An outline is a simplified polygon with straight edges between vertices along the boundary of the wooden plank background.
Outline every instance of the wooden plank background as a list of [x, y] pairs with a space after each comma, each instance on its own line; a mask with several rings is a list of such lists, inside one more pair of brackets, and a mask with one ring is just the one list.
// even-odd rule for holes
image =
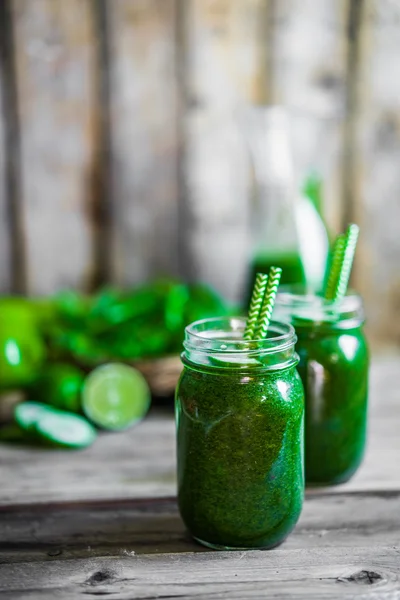
[[178, 139], [177, 116], [178, 89], [176, 71], [176, 0], [107, 0], [107, 17], [109, 22], [110, 120], [111, 145], [110, 164], [111, 168], [112, 228], [112, 276], [118, 283], [127, 284], [146, 279], [155, 273], [170, 273], [174, 275], [178, 273]]
[[3, 75], [1, 71], [3, 65], [0, 65], [0, 258], [0, 292], [7, 291], [10, 285], [10, 246], [8, 222], [7, 197], [6, 190], [6, 135], [3, 116], [5, 112], [4, 101], [4, 86], [5, 84]]
[[91, 279], [93, 267], [93, 235], [89, 209], [94, 201], [93, 175], [96, 138], [95, 125], [96, 117], [94, 36], [93, 19], [90, 3], [74, 0], [67, 3], [44, 0], [29, 2], [14, 0], [12, 4], [14, 32], [14, 59], [18, 97], [21, 144], [21, 200], [26, 248], [27, 291], [34, 294], [53, 292], [61, 287], [80, 286]]
[[6, 106], [9, 99], [7, 95], [8, 86], [7, 67], [7, 62], [9, 58], [9, 46], [6, 33], [6, 30], [9, 23], [8, 14], [2, 6], [0, 9], [0, 293], [9, 291], [11, 284], [11, 226], [9, 217], [8, 184], [7, 154], [6, 149], [9, 138], [6, 118], [7, 114]]
[[245, 278], [251, 245], [243, 116], [247, 103], [282, 103], [291, 109], [293, 117], [293, 147], [299, 171], [318, 168], [325, 179], [325, 215], [332, 234], [353, 218], [363, 226], [354, 279], [365, 299], [371, 337], [378, 341], [397, 343], [400, 339], [397, 315], [400, 302], [400, 240], [398, 224], [400, 215], [400, 89], [397, 58], [400, 48], [400, 0], [98, 0], [3, 0], [0, 9], [0, 120], [0, 291], [44, 294], [70, 286], [88, 290], [109, 279], [127, 286], [162, 273], [209, 281], [229, 298], [238, 300]]

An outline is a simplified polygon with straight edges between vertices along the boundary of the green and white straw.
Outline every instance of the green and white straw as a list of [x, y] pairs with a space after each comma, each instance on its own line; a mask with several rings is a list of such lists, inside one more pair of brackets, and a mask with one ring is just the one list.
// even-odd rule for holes
[[260, 313], [255, 331], [255, 339], [264, 339], [267, 337], [268, 329], [271, 320], [272, 314], [282, 272], [282, 269], [278, 267], [271, 267], [268, 276], [268, 280]]
[[258, 273], [256, 277], [255, 284], [253, 290], [245, 331], [243, 336], [245, 340], [250, 340], [254, 339], [254, 335], [263, 302], [264, 295], [267, 285], [268, 275], [260, 273]]
[[[332, 261], [330, 274], [328, 278], [328, 283], [325, 295], [326, 299], [337, 302], [343, 299], [347, 291], [359, 233], [359, 227], [355, 224], [350, 224], [344, 236], [344, 240], [343, 247], [340, 249], [342, 242], [338, 241], [341, 236], [336, 240], [335, 247], [338, 246], [340, 250], [336, 251], [342, 255], [337, 257], [333, 256]], [[334, 267], [335, 260], [339, 261], [340, 258], [340, 268]], [[329, 288], [329, 282], [331, 279], [331, 284]], [[335, 273], [331, 272], [336, 269]]]
[[335, 290], [337, 282], [338, 281], [344, 254], [346, 238], [346, 234], [339, 234], [334, 243], [332, 251], [328, 276], [324, 292], [325, 299], [330, 300], [334, 299]]

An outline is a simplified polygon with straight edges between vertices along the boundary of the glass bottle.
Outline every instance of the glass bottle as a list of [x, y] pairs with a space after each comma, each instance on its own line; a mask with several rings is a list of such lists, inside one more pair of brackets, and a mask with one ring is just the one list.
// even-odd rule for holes
[[364, 316], [362, 301], [358, 295], [350, 294], [338, 303], [329, 302], [318, 296], [296, 293], [285, 292], [278, 294], [275, 306], [277, 318], [291, 322], [295, 328], [298, 340], [296, 346], [300, 359], [298, 368], [305, 390], [305, 465], [306, 483], [312, 485], [336, 484], [346, 481], [356, 472], [364, 455], [366, 435], [369, 357], [367, 343], [363, 332]]
[[299, 177], [295, 173], [291, 149], [289, 117], [284, 108], [280, 106], [260, 107], [249, 108], [247, 115], [246, 128], [254, 174], [254, 198], [251, 223], [252, 251], [250, 273], [247, 297], [249, 301], [257, 272], [267, 273], [272, 265], [282, 267], [282, 284], [303, 284], [312, 290], [319, 291], [322, 285], [326, 267], [329, 245], [326, 229], [317, 209], [306, 193], [301, 193]]
[[294, 350], [296, 338], [291, 325], [271, 322], [268, 339], [251, 343], [243, 340], [245, 322], [242, 318], [225, 318], [199, 320], [186, 328], [182, 358], [184, 369], [176, 391], [178, 490], [179, 509], [184, 523], [193, 537], [207, 547], [225, 549], [270, 548], [282, 542], [294, 527], [300, 514], [303, 498], [303, 389], [296, 367], [298, 358]]

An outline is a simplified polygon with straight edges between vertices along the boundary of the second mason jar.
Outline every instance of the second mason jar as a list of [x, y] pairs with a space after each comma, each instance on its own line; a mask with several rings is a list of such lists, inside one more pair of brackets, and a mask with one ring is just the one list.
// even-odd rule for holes
[[304, 400], [302, 383], [295, 367], [298, 361], [294, 348], [296, 338], [292, 326], [272, 321], [267, 339], [253, 342], [243, 340], [245, 320], [232, 318], [217, 318], [196, 322], [186, 328], [183, 355], [184, 368], [176, 393], [178, 488], [179, 509], [183, 520], [193, 537], [208, 547], [223, 549], [270, 548], [282, 542], [296, 524], [302, 507], [304, 482], [303, 469], [303, 416]]
[[312, 485], [329, 485], [347, 481], [357, 470], [364, 455], [366, 436], [369, 361], [367, 343], [363, 332], [364, 316], [361, 298], [355, 294], [348, 294], [341, 302], [332, 303], [318, 296], [287, 292], [278, 294], [275, 308], [278, 318], [291, 322], [295, 328], [298, 339], [296, 346], [300, 359], [298, 369], [304, 385], [305, 393], [305, 467], [306, 483]]

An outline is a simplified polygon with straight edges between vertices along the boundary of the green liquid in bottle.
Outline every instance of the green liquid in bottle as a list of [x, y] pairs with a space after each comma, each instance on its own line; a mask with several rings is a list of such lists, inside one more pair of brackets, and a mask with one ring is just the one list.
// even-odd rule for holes
[[298, 253], [281, 253], [261, 252], [254, 257], [251, 264], [247, 292], [247, 302], [251, 301], [250, 300], [257, 273], [268, 273], [271, 266], [280, 267], [282, 270], [281, 285], [306, 284], [306, 279], [303, 264]]

